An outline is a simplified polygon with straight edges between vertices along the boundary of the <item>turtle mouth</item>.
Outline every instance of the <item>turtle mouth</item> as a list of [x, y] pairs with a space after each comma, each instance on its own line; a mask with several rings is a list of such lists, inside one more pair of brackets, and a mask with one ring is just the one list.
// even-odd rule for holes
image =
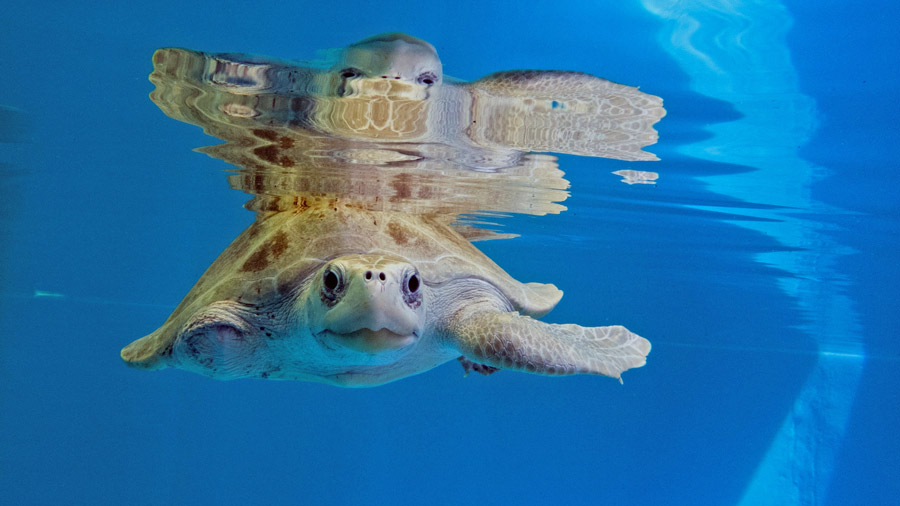
[[366, 328], [364, 328], [359, 330], [341, 335], [347, 338], [356, 339], [367, 339], [390, 340], [404, 340], [417, 337], [415, 332], [405, 335], [396, 333], [386, 328], [383, 328], [379, 330], [373, 330]]
[[414, 331], [409, 334], [400, 334], [385, 328], [374, 330], [367, 328], [363, 328], [352, 332], [344, 333], [340, 333], [325, 329], [320, 335], [328, 336], [334, 338], [346, 346], [353, 349], [370, 352], [377, 351], [382, 351], [401, 348], [410, 345], [418, 340], [418, 333]]

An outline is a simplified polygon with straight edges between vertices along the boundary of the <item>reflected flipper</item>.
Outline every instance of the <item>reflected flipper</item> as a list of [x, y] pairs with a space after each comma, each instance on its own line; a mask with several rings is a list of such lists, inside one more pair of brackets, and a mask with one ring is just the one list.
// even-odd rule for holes
[[584, 327], [573, 324], [562, 325], [545, 323], [516, 313], [496, 312], [481, 312], [462, 319], [453, 330], [459, 349], [467, 359], [482, 364], [503, 369], [511, 369], [546, 375], [597, 374], [618, 378], [626, 370], [644, 365], [650, 349], [649, 341], [629, 331], [624, 326]]
[[466, 85], [473, 97], [472, 118], [468, 133], [475, 142], [485, 146], [496, 145], [531, 151], [547, 151], [630, 160], [657, 160], [656, 156], [641, 149], [656, 142], [658, 135], [653, 127], [665, 114], [661, 98], [641, 92], [637, 88], [618, 84], [583, 73], [556, 71], [507, 71], [489, 75]]

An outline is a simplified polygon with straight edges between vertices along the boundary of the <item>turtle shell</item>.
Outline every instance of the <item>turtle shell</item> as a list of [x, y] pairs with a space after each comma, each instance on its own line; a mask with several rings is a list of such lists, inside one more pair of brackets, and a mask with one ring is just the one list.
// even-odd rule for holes
[[168, 353], [181, 330], [198, 311], [218, 301], [235, 301], [260, 310], [278, 305], [289, 297], [296, 296], [319, 268], [331, 259], [350, 254], [385, 254], [404, 258], [418, 268], [424, 283], [436, 286], [459, 278], [476, 278], [493, 284], [517, 312], [536, 317], [549, 312], [561, 298], [562, 292], [551, 284], [519, 283], [474, 246], [442, 217], [373, 211], [354, 203], [326, 197], [316, 198], [298, 196], [295, 206], [287, 210], [259, 214], [257, 221], [245, 230], [211, 265], [159, 330], [130, 344], [122, 350], [121, 357], [132, 365], [150, 368], [162, 367], [159, 357]]

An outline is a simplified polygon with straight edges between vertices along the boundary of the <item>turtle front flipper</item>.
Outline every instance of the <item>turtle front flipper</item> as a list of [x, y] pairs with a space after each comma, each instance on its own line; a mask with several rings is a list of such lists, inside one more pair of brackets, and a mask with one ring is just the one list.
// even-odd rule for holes
[[624, 326], [583, 327], [573, 324], [549, 324], [515, 313], [490, 311], [471, 315], [458, 323], [452, 331], [459, 349], [467, 359], [485, 365], [503, 369], [511, 369], [545, 375], [598, 374], [621, 379], [621, 372], [644, 365], [651, 346], [649, 341], [629, 331]]

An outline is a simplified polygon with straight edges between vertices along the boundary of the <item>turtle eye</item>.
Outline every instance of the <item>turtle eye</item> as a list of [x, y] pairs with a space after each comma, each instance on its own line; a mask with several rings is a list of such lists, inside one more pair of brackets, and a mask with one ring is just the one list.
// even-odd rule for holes
[[406, 279], [403, 285], [403, 297], [405, 302], [412, 308], [418, 308], [421, 303], [422, 295], [420, 290], [421, 282], [417, 272], [412, 272]]
[[331, 268], [327, 268], [323, 274], [322, 279], [321, 294], [321, 298], [324, 303], [329, 306], [336, 304], [341, 297], [344, 289], [344, 282], [340, 270]]
[[337, 288], [339, 283], [339, 279], [336, 273], [328, 269], [323, 276], [323, 284], [325, 288], [329, 291], [333, 291]]
[[362, 72], [355, 68], [349, 67], [351, 68], [346, 68], [340, 71], [341, 78], [345, 79], [349, 79], [361, 76]]
[[425, 72], [417, 77], [417, 83], [424, 84], [430, 87], [437, 81], [436, 75], [430, 72]]

